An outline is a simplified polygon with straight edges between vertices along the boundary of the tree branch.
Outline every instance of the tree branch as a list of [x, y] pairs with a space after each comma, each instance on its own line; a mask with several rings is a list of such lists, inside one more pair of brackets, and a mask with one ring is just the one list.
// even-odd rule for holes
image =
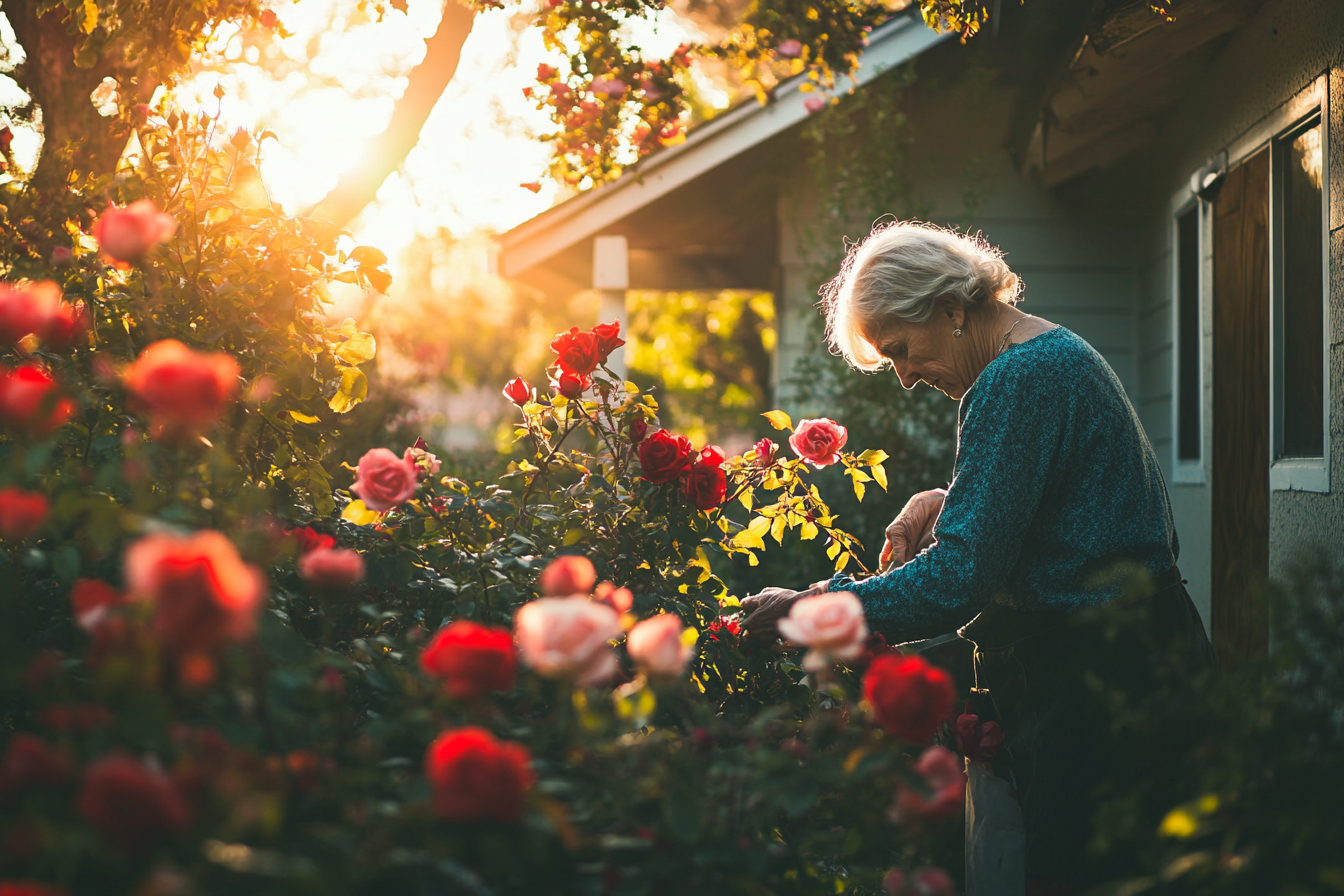
[[360, 161], [342, 176], [336, 187], [307, 214], [344, 227], [370, 203], [387, 177], [397, 169], [419, 140], [421, 129], [452, 78], [459, 63], [462, 46], [470, 32], [475, 12], [457, 0], [445, 0], [441, 21], [435, 33], [426, 43], [425, 59], [411, 71], [406, 91], [396, 105], [387, 129], [372, 140]]

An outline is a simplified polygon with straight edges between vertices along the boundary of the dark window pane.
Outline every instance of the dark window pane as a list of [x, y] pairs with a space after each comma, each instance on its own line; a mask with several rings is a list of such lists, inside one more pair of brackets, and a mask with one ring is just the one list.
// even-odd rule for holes
[[1174, 337], [1177, 353], [1177, 457], [1182, 460], [1199, 460], [1201, 456], [1199, 284], [1199, 255], [1198, 206], [1181, 215], [1177, 221], [1177, 332]]
[[1319, 123], [1282, 141], [1282, 226], [1283, 291], [1283, 456], [1310, 457], [1323, 455], [1323, 382], [1322, 181], [1321, 127]]

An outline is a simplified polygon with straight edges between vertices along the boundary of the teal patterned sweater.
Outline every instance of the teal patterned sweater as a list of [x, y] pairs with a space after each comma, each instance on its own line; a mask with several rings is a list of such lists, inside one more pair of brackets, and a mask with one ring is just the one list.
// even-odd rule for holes
[[1164, 480], [1153, 450], [1117, 376], [1103, 358], [1082, 339], [1061, 326], [1008, 348], [985, 368], [960, 402], [957, 446], [953, 478], [934, 528], [935, 544], [902, 566], [859, 582], [840, 574], [829, 583], [832, 591], [853, 591], [863, 602], [870, 627], [896, 642], [922, 639], [952, 631], [967, 623], [991, 601], [1022, 610], [1073, 609], [1118, 597], [1118, 588], [1097, 585], [1097, 574], [1120, 562], [1137, 563], [1156, 576], [1174, 565], [1179, 549]]

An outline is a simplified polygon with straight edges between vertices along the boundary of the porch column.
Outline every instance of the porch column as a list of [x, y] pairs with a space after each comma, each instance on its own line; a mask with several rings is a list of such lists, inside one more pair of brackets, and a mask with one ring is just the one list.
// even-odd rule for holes
[[[629, 282], [628, 265], [628, 249], [626, 236], [598, 236], [594, 238], [593, 261], [593, 287], [599, 294], [599, 323], [619, 320], [622, 325], [622, 336], [628, 339], [627, 329], [626, 294]], [[627, 377], [627, 348], [621, 347], [609, 357], [608, 366], [622, 377]]]

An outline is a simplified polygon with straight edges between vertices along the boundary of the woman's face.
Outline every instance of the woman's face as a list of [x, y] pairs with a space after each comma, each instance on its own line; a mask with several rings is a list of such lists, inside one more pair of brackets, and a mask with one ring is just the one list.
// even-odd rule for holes
[[920, 324], [914, 324], [893, 316], [886, 317], [874, 327], [865, 328], [863, 335], [879, 353], [891, 362], [903, 387], [908, 390], [922, 381], [958, 401], [974, 382], [984, 364], [974, 363], [971, 339], [954, 337], [954, 330], [964, 324], [964, 312], [959, 308], [950, 308], [940, 303], [928, 320]]

